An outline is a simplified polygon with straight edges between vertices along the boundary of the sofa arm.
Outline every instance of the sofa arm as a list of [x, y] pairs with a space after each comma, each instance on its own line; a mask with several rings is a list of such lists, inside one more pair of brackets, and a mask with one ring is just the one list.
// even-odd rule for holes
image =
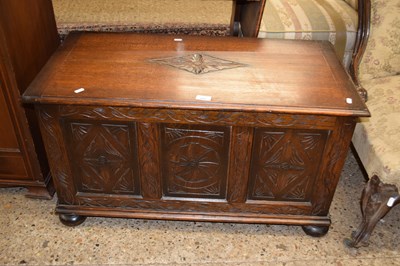
[[344, 1], [354, 8], [354, 10], [356, 10], [357, 12], [358, 8], [358, 0], [342, 0]]

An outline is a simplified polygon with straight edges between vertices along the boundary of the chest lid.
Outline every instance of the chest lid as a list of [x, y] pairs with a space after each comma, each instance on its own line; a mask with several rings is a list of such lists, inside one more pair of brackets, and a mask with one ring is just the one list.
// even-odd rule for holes
[[249, 38], [160, 35], [146, 35], [127, 33], [75, 33], [70, 35], [64, 43], [53, 56], [24, 94], [23, 99], [27, 102], [43, 103], [145, 107], [156, 108], [182, 108], [212, 110], [231, 110], [296, 113], [314, 113], [334, 115], [368, 116], [368, 110], [357, 94], [352, 82], [341, 66], [330, 44], [326, 42], [312, 41], [273, 40]]

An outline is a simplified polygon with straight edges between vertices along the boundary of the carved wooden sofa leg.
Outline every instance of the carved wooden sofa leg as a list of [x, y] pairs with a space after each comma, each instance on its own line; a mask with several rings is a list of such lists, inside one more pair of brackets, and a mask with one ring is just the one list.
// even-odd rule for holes
[[377, 223], [396, 205], [400, 202], [400, 196], [397, 187], [393, 185], [382, 183], [378, 176], [374, 175], [366, 185], [362, 193], [361, 200], [361, 204], [362, 220], [357, 230], [353, 232], [350, 239], [345, 239], [345, 244], [350, 247], [367, 246], [369, 238]]

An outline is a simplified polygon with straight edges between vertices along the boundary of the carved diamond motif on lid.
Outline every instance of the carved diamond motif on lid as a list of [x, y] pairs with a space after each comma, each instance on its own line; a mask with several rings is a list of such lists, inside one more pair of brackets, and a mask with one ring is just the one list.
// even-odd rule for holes
[[192, 54], [178, 57], [172, 57], [155, 59], [151, 59], [150, 62], [153, 62], [159, 64], [171, 66], [182, 70], [190, 72], [194, 74], [203, 74], [223, 70], [241, 67], [247, 66], [245, 64], [239, 63], [233, 61], [222, 59], [208, 55], [195, 53], [196, 54]]

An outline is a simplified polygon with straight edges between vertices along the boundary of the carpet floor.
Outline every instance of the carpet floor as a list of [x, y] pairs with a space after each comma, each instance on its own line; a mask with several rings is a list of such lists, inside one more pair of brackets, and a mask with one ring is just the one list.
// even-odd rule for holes
[[24, 197], [24, 189], [6, 188], [0, 189], [0, 265], [11, 265], [23, 264], [34, 265], [197, 265], [201, 266], [224, 265], [256, 266], [263, 265], [400, 265], [400, 253], [398, 249], [400, 242], [400, 209], [395, 209], [383, 220], [378, 225], [370, 240], [370, 246], [352, 250], [343, 245], [343, 239], [348, 237], [360, 219], [359, 202], [360, 194], [365, 181], [361, 171], [353, 155], [349, 153], [330, 211], [332, 224], [327, 235], [320, 238], [315, 238], [305, 235], [300, 226], [191, 222], [163, 221], [90, 217], [82, 225], [72, 228], [62, 225], [54, 211], [57, 198], [49, 201], [28, 199]]
[[229, 28], [233, 5], [231, 0], [160, 0], [154, 1], [132, 0], [52, 0], [58, 29], [62, 39], [71, 31], [116, 31], [150, 33], [183, 34], [224, 36], [229, 34]]

